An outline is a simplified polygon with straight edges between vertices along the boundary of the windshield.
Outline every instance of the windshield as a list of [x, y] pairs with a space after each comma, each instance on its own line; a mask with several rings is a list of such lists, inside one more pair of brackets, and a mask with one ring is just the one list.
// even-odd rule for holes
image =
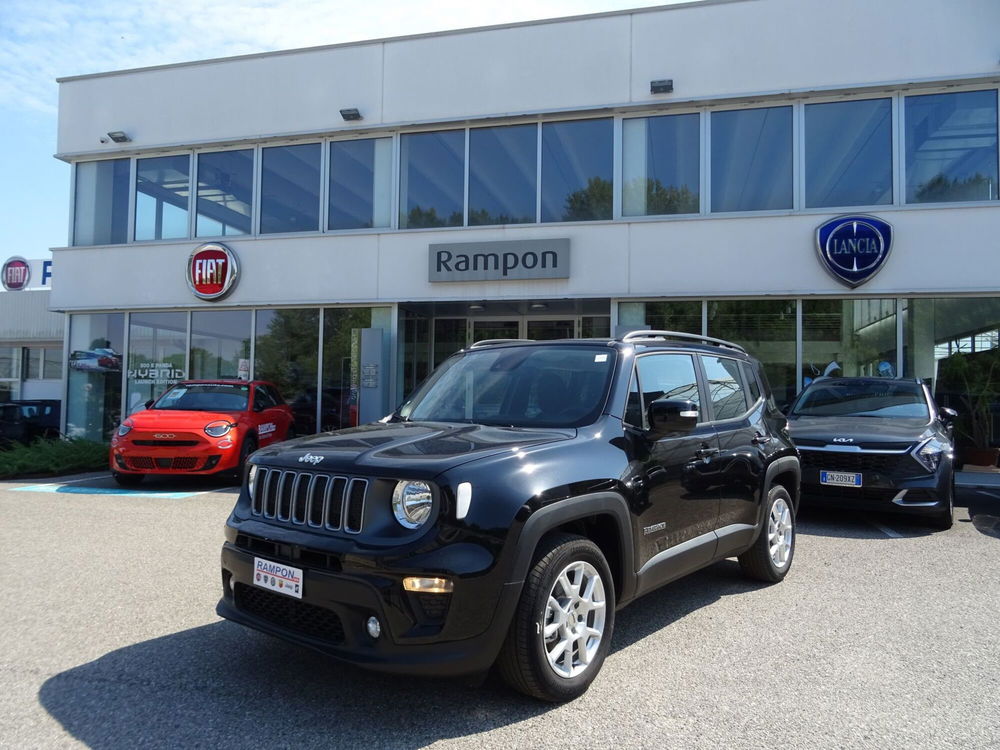
[[615, 351], [604, 346], [527, 346], [492, 348], [469, 351], [448, 359], [400, 410], [401, 418], [418, 421], [462, 422], [519, 427], [575, 427], [593, 423], [603, 408], [616, 357]]
[[173, 387], [163, 394], [151, 408], [159, 410], [212, 411], [245, 411], [248, 405], [249, 387], [245, 385], [227, 384], [182, 384]]
[[790, 412], [790, 416], [843, 416], [929, 419], [929, 412], [922, 388], [916, 383], [909, 383], [885, 381], [814, 383], [808, 387]]

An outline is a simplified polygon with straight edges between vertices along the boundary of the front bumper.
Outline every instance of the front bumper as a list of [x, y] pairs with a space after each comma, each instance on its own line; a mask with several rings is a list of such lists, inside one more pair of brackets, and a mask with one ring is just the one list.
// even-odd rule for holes
[[[240, 534], [224, 545], [222, 552], [223, 595], [215, 611], [224, 618], [310, 648], [361, 667], [388, 672], [421, 675], [458, 676], [485, 672], [492, 664], [502, 644], [521, 589], [520, 583], [499, 583], [495, 575], [480, 576], [478, 580], [455, 579], [454, 594], [413, 594], [402, 590], [402, 574], [420, 574], [402, 564], [393, 570], [385, 561], [348, 554], [325, 553]], [[254, 586], [254, 556], [290, 564], [303, 569], [302, 600]], [[372, 615], [380, 621], [381, 633], [376, 639], [367, 634], [366, 623]], [[442, 575], [441, 569], [436, 567], [427, 574]]]
[[803, 469], [801, 480], [801, 494], [803, 501], [809, 504], [833, 506], [881, 512], [932, 515], [940, 514], [948, 505], [952, 490], [951, 470], [918, 476], [897, 477], [870, 472], [862, 472], [862, 487], [852, 487], [825, 485], [820, 483], [820, 469]]
[[[114, 436], [109, 456], [111, 470], [123, 474], [189, 475], [210, 474], [237, 469], [239, 463], [239, 441], [232, 436], [214, 439], [193, 435], [182, 435], [179, 441], [159, 441], [148, 435], [131, 433], [125, 437]], [[136, 441], [146, 442], [146, 445], [137, 445]]]

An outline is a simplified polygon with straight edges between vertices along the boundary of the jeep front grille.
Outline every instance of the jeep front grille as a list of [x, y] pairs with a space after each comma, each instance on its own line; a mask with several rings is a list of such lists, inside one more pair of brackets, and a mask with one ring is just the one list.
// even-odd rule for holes
[[287, 523], [331, 530], [342, 530], [356, 535], [362, 530], [368, 481], [364, 479], [273, 468], [258, 467], [251, 504], [252, 515]]

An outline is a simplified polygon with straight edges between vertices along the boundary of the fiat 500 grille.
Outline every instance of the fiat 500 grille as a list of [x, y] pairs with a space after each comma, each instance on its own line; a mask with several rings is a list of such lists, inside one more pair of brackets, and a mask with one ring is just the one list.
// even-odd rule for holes
[[365, 499], [369, 482], [364, 479], [289, 470], [258, 467], [251, 503], [252, 515], [296, 525], [343, 531], [354, 534], [362, 532]]

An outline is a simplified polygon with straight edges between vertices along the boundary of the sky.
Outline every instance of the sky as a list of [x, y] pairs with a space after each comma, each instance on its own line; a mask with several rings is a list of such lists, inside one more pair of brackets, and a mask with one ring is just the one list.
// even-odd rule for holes
[[375, 0], [144, 0], [132, 4], [102, 0], [0, 0], [0, 171], [0, 261], [16, 254], [28, 258], [50, 258], [49, 248], [67, 245], [70, 166], [55, 159], [58, 99], [56, 78], [220, 57], [472, 27], [669, 4], [677, 0]]

